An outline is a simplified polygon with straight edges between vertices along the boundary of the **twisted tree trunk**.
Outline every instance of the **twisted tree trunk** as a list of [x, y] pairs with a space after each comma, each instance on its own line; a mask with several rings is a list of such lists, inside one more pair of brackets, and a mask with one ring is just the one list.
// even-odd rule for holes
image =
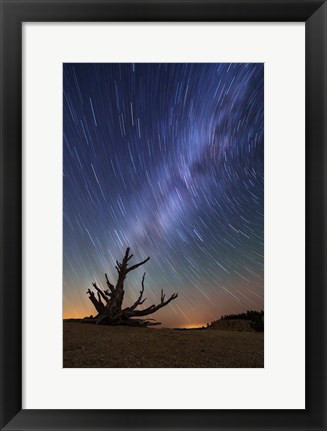
[[[121, 263], [116, 260], [116, 269], [118, 273], [118, 277], [116, 285], [111, 284], [108, 278], [107, 274], [105, 274], [108, 290], [102, 291], [95, 283], [91, 283], [97, 292], [97, 299], [94, 293], [89, 288], [87, 293], [98, 314], [92, 321], [97, 324], [141, 326], [156, 325], [161, 324], [153, 319], [134, 319], [134, 317], [143, 317], [152, 314], [168, 304], [178, 296], [177, 292], [172, 295], [166, 300], [162, 290], [161, 293], [161, 301], [158, 305], [154, 305], [142, 310], [137, 310], [137, 307], [145, 302], [146, 298], [143, 299], [145, 274], [143, 274], [141, 291], [139, 296], [135, 303], [129, 307], [123, 309], [122, 307], [124, 296], [124, 282], [127, 274], [145, 263], [150, 259], [149, 257], [143, 261], [129, 267], [128, 265], [133, 255], [129, 255], [131, 249], [127, 248], [123, 259]], [[90, 321], [90, 319], [85, 320]]]

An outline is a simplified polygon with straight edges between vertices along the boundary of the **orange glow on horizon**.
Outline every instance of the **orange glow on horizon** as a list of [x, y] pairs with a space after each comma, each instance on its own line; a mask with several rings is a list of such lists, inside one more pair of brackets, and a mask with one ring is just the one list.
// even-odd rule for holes
[[[214, 286], [204, 284], [203, 289], [211, 290], [210, 301], [205, 297], [198, 302], [196, 308], [192, 307], [189, 302], [184, 300], [184, 294], [187, 299], [186, 287], [180, 286], [175, 290], [179, 293], [179, 297], [176, 302], [160, 310], [148, 318], [153, 318], [158, 322], [162, 324], [152, 328], [179, 328], [192, 329], [205, 327], [212, 322], [220, 319], [222, 315], [236, 314], [255, 309], [259, 310], [263, 308], [263, 299], [261, 304], [256, 303], [258, 295], [246, 301], [236, 301], [234, 297], [230, 295], [226, 291], [219, 289]], [[87, 286], [87, 282], [81, 282], [79, 286], [79, 291], [72, 295], [68, 295], [64, 296], [62, 313], [63, 319], [82, 319], [85, 317], [96, 316], [97, 312], [86, 294]], [[148, 297], [148, 304], [157, 304], [160, 300], [157, 294], [163, 286], [159, 283], [153, 283], [155, 286], [153, 294], [150, 290]], [[128, 285], [126, 291], [126, 295], [124, 299], [124, 306], [134, 303], [136, 295], [134, 286]], [[255, 293], [259, 293], [263, 290], [262, 286], [251, 279], [250, 282]], [[233, 286], [234, 290], [240, 295], [242, 293], [243, 283], [234, 281]]]
[[179, 326], [179, 328], [192, 329], [205, 327], [207, 326], [207, 323], [190, 323], [192, 324], [187, 324]]
[[86, 307], [80, 306], [78, 309], [75, 305], [75, 307], [66, 307], [63, 311], [63, 319], [72, 319], [72, 318], [76, 319], [81, 318], [88, 317], [92, 315], [94, 316], [96, 315], [96, 311], [94, 310], [93, 312], [92, 307]]

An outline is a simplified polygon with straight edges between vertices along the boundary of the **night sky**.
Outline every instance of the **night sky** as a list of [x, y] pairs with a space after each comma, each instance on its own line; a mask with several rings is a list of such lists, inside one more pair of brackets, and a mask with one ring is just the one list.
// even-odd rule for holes
[[127, 276], [124, 306], [131, 305], [139, 294], [142, 275], [146, 271], [144, 308], [159, 302], [161, 288], [167, 296], [178, 291], [178, 298], [152, 316], [168, 327], [192, 327], [216, 320], [223, 314], [263, 309], [264, 283], [264, 65], [259, 63], [185, 64], [63, 64], [63, 146], [64, 168], [63, 191], [64, 198], [63, 301], [64, 317], [82, 317], [96, 313], [85, 292], [95, 281], [105, 289], [105, 271], [112, 281], [116, 280], [115, 260], [121, 260], [127, 246], [131, 247], [135, 263], [149, 256], [151, 260]]

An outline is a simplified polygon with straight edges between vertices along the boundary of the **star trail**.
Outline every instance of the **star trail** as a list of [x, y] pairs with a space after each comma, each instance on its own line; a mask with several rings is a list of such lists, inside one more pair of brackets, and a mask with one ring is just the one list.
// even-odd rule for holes
[[116, 279], [115, 260], [121, 260], [128, 245], [137, 262], [149, 256], [150, 261], [130, 274], [126, 280], [125, 307], [135, 301], [140, 290], [142, 274], [146, 271], [144, 307], [160, 302], [161, 288], [168, 295], [178, 291], [178, 298], [153, 316], [167, 327], [188, 327], [206, 324], [226, 314], [263, 309], [264, 283], [264, 65], [259, 63], [173, 64], [78, 64], [64, 63], [63, 68], [63, 285], [63, 317], [82, 317], [96, 313], [85, 292], [94, 281], [105, 289], [105, 271], [112, 280]]

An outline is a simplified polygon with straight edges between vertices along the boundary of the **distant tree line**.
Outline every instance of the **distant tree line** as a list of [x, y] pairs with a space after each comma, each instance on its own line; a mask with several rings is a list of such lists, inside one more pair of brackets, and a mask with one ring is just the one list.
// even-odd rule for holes
[[[259, 311], [248, 310], [247, 312], [237, 314], [223, 315], [220, 320], [245, 320], [250, 321], [250, 325], [255, 331], [259, 332], [263, 332], [264, 330], [264, 312], [262, 309], [259, 313]], [[208, 323], [207, 327], [209, 327], [215, 323], [216, 322], [213, 322], [209, 325]]]

